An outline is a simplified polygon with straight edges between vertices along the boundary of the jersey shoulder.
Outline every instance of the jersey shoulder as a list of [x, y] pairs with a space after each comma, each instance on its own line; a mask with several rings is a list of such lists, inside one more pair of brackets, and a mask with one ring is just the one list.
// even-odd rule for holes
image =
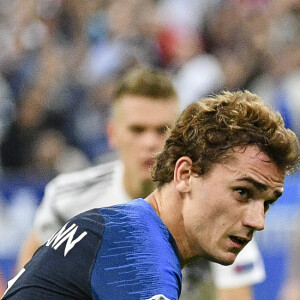
[[100, 165], [83, 170], [67, 174], [62, 174], [57, 177], [47, 185], [43, 199], [37, 211], [35, 219], [34, 226], [40, 241], [44, 243], [52, 233], [58, 230], [68, 219], [84, 211], [94, 208], [114, 205], [120, 203], [124, 203], [130, 200], [125, 191], [122, 182], [123, 170], [123, 166], [120, 160]]
[[62, 174], [52, 181], [46, 189], [44, 200], [48, 202], [52, 210], [59, 214], [64, 215], [66, 220], [71, 217], [86, 210], [97, 207], [109, 206], [128, 201], [127, 196], [124, 191], [121, 181], [122, 165], [119, 161], [112, 162], [100, 165], [77, 172], [66, 174]]
[[[178, 299], [181, 288], [181, 271], [178, 251], [173, 237], [149, 204], [142, 199], [138, 199], [126, 204], [100, 209], [106, 225], [102, 243], [93, 272], [91, 283], [95, 294], [101, 299], [105, 299], [105, 296], [110, 295], [111, 299], [117, 299], [120, 294], [124, 300], [131, 299], [135, 294], [137, 299], [148, 299], [155, 295], [162, 294], [171, 299]], [[99, 276], [103, 279], [100, 286], [98, 280]]]
[[79, 193], [87, 188], [92, 186], [97, 185], [103, 184], [103, 187], [106, 187], [112, 182], [114, 173], [119, 169], [121, 165], [121, 161], [114, 161], [108, 163], [102, 164], [95, 166], [79, 171], [59, 175], [49, 183], [48, 187], [55, 190], [57, 195], [64, 194], [75, 193]]
[[25, 266], [20, 276], [8, 290], [5, 296], [9, 299], [10, 295], [14, 295], [15, 299], [75, 299], [92, 299], [90, 282], [91, 272], [97, 256], [100, 245], [101, 247], [102, 237], [105, 227], [102, 217], [98, 209], [94, 209], [76, 216], [68, 221], [62, 228], [51, 236], [45, 244], [38, 249], [31, 260]]

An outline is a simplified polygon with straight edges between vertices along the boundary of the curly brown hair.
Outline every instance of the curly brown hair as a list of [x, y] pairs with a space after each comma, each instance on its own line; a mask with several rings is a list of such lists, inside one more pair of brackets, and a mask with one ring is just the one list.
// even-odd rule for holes
[[265, 153], [275, 162], [277, 166], [287, 174], [292, 172], [298, 167], [300, 152], [299, 142], [294, 132], [284, 127], [284, 123], [281, 115], [268, 107], [258, 96], [247, 91], [225, 92], [214, 96], [201, 99], [188, 106], [183, 112], [177, 121], [167, 140], [163, 151], [157, 156], [156, 163], [153, 169], [153, 179], [160, 187], [164, 184], [172, 181], [175, 164], [180, 157], [185, 156], [190, 157], [193, 162], [192, 170], [200, 175], [204, 175], [211, 169], [213, 165], [227, 158], [231, 157], [233, 152], [228, 150], [238, 146], [257, 145], [261, 151]]

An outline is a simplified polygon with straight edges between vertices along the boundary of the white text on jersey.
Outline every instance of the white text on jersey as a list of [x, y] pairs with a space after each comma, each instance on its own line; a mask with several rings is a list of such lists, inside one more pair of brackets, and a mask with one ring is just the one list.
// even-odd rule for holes
[[68, 224], [67, 222], [59, 231], [52, 235], [52, 237], [47, 241], [46, 246], [50, 246], [56, 250], [57, 250], [60, 245], [66, 241], [66, 244], [64, 252], [64, 256], [66, 256], [69, 251], [81, 240], [87, 235], [87, 232], [85, 231], [79, 235], [75, 240], [74, 236], [78, 228], [79, 227], [75, 225], [77, 224], [72, 224], [66, 231], [65, 229]]

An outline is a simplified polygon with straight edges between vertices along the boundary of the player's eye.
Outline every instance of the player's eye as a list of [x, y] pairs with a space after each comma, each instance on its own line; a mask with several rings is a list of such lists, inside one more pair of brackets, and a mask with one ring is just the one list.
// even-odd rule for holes
[[250, 190], [246, 188], [236, 188], [235, 190], [235, 194], [236, 194], [238, 199], [244, 201], [245, 201], [251, 198], [252, 196], [252, 194]]
[[167, 132], [168, 128], [167, 124], [166, 126], [162, 126], [157, 128], [156, 130], [159, 135], [163, 135]]
[[130, 126], [130, 131], [133, 133], [139, 134], [144, 132], [145, 130], [145, 128], [141, 126], [133, 125], [135, 126]]

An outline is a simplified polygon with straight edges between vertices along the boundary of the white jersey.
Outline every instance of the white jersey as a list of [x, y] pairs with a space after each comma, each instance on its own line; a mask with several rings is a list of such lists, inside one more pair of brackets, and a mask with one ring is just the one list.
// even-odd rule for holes
[[[34, 226], [35, 231], [41, 244], [45, 243], [54, 232], [60, 229], [63, 224], [70, 218], [77, 214], [89, 209], [108, 206], [126, 202], [131, 200], [125, 192], [122, 181], [123, 175], [123, 164], [119, 161], [116, 161], [104, 164], [67, 174], [61, 174], [47, 185], [42, 203], [37, 211]], [[265, 271], [263, 262], [255, 242], [251, 242], [238, 256], [235, 263], [230, 266], [223, 266], [211, 263], [215, 282], [217, 286], [224, 288], [229, 288], [247, 285], [252, 285], [263, 281], [265, 277]]]
[[59, 175], [46, 186], [44, 197], [41, 204], [37, 210], [34, 225], [34, 229], [41, 244], [45, 243], [53, 233], [60, 229], [68, 219], [82, 212], [93, 208], [109, 206], [126, 202], [131, 200], [125, 192], [122, 181], [123, 175], [123, 164], [119, 161], [112, 162], [92, 167], [79, 171]]

